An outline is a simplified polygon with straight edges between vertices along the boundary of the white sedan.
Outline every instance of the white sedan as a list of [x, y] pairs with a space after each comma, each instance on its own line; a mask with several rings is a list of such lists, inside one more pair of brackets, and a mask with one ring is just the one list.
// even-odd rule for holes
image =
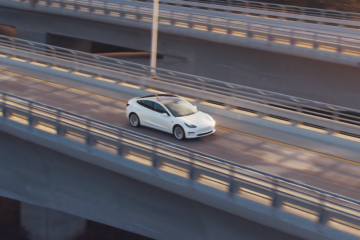
[[128, 101], [126, 109], [126, 115], [128, 118], [130, 123], [133, 127], [137, 127], [141, 125], [153, 128], [173, 134], [177, 140], [181, 140], [185, 138], [196, 138], [206, 136], [215, 133], [215, 122], [213, 118], [207, 114], [197, 110], [197, 107], [185, 100], [172, 95], [160, 94], [158, 95], [153, 95], [142, 97], [133, 98]]

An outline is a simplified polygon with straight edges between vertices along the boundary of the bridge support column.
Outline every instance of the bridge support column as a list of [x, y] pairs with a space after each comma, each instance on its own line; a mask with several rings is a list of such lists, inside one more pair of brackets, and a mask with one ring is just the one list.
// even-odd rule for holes
[[29, 232], [29, 236], [30, 240], [72, 240], [83, 232], [85, 228], [86, 224], [86, 219], [71, 215], [58, 211], [26, 203], [21, 203], [21, 224], [23, 228]]

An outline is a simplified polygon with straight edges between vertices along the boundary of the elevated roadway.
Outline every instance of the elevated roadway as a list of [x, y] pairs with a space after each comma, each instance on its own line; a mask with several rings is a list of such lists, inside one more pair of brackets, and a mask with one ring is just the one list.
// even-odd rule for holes
[[[166, 5], [177, 6], [185, 8], [194, 8], [212, 11], [216, 11], [248, 16], [252, 17], [273, 19], [283, 21], [301, 22], [306, 23], [330, 25], [334, 27], [351, 27], [354, 29], [358, 29], [360, 17], [360, 13], [338, 11], [315, 8], [300, 7], [296, 6], [278, 4], [244, 0], [218, 1], [187, 0], [180, 1], [163, 0], [159, 0], [160, 4]], [[152, 3], [152, 0], [145, 0], [144, 2]]]
[[[255, 24], [260, 24], [271, 25], [275, 27], [283, 27], [306, 31], [315, 31], [320, 33], [347, 36], [350, 37], [357, 37], [360, 31], [360, 14], [352, 13], [333, 11], [329, 11], [329, 13], [325, 10], [307, 8], [295, 7], [277, 4], [272, 4], [260, 3], [249, 1], [241, 1], [243, 4], [237, 1], [228, 1], [228, 6], [210, 2], [196, 1], [182, 1], [160, 0], [160, 10], [166, 10], [177, 11], [211, 16], [215, 16], [236, 19], [251, 22]], [[117, 0], [108, 0], [105, 2], [111, 2], [124, 4], [135, 1]], [[145, 1], [149, 4], [144, 4], [144, 1], [137, 1], [140, 6], [144, 6], [152, 8], [152, 1]]]
[[[158, 67], [197, 75], [304, 98], [355, 108], [358, 102], [358, 95], [355, 89], [358, 84], [357, 77], [359, 73], [359, 40], [351, 41], [344, 40], [339, 41], [339, 36], [322, 38], [313, 33], [309, 35], [301, 31], [296, 33], [284, 36], [283, 28], [278, 28], [251, 25], [251, 31], [243, 26], [240, 36], [236, 35], [236, 31], [231, 29], [212, 27], [210, 22], [201, 25], [206, 27], [202, 30], [196, 29], [195, 23], [199, 18], [190, 21], [184, 16], [177, 21], [175, 16], [173, 20], [164, 18], [172, 24], [160, 24], [159, 46], [158, 51], [164, 57], [158, 61]], [[126, 12], [122, 12], [115, 16], [86, 11], [74, 11], [70, 9], [37, 5], [36, 9], [42, 13], [28, 11], [29, 3], [9, 1], [15, 4], [25, 4], [24, 9], [10, 8], [1, 8], [0, 23], [6, 25], [15, 27], [19, 37], [45, 43], [55, 44], [60, 41], [50, 41], [58, 36], [68, 37], [65, 47], [91, 53], [91, 42], [98, 42], [120, 46], [144, 52], [150, 51], [150, 34], [151, 24], [147, 20], [151, 14], [148, 8], [137, 14], [138, 9]], [[18, 20], [19, 13], [24, 17]]]
[[[360, 14], [335, 11], [297, 7], [275, 4], [268, 4], [249, 1], [228, 1], [228, 5], [223, 5], [212, 2], [160, 0], [160, 10], [176, 11], [191, 14], [198, 14], [216, 17], [215, 16], [242, 20], [260, 24], [272, 25], [277, 27], [281, 26], [301, 30], [315, 31], [319, 33], [336, 34], [340, 34], [344, 36], [356, 37], [360, 28]], [[137, 6], [151, 9], [153, 6], [151, 1], [106, 0], [108, 1], [77, 1], [76, 3], [80, 6], [92, 5], [94, 8], [106, 6], [111, 10], [111, 8], [116, 9], [121, 6], [116, 4], [126, 5], [130, 6]], [[36, 6], [40, 7], [46, 5], [49, 7], [56, 7], [56, 5], [64, 5], [72, 6], [73, 2], [66, 0], [55, 0], [49, 1], [36, 0], [29, 2], [23, 2], [33, 7], [34, 12], [39, 10]], [[7, 0], [2, 4], [5, 6], [19, 6], [21, 5], [12, 4], [13, 0]]]
[[[291, 136], [280, 131], [272, 130], [254, 126], [243, 121], [237, 121], [238, 130], [229, 129], [224, 126], [219, 127], [215, 135], [199, 139], [181, 142], [176, 141], [171, 135], [146, 128], [135, 129], [131, 128], [125, 116], [126, 100], [135, 95], [118, 92], [118, 94], [124, 101], [78, 90], [43, 80], [55, 77], [50, 75], [40, 79], [3, 72], [1, 76], [0, 90], [31, 99], [66, 110], [111, 124], [152, 136], [174, 143], [237, 163], [243, 164], [261, 170], [311, 185], [356, 199], [360, 199], [360, 195], [357, 190], [360, 185], [360, 180], [358, 176], [360, 165], [353, 161], [311, 151], [286, 144], [293, 138], [297, 141], [320, 146], [320, 149], [330, 151], [334, 154], [350, 153], [355, 160], [360, 156], [356, 148], [357, 144], [346, 140], [336, 139], [335, 143], [339, 144], [343, 142], [342, 146], [318, 142], [311, 138], [312, 132], [303, 130], [308, 137]], [[278, 135], [283, 138], [283, 143], [255, 136], [264, 132], [270, 136]], [[242, 131], [255, 133], [255, 135], [245, 133]], [[352, 149], [344, 147], [354, 145]]]
[[[1, 155], [0, 168], [0, 195], [27, 203], [52, 209], [129, 231], [158, 240], [181, 240], [185, 239], [198, 240], [210, 240], [225, 239], [230, 240], [242, 238], [248, 240], [277, 239], [298, 240], [302, 239], [225, 212], [178, 195], [166, 191], [92, 164], [83, 161], [1, 132], [0, 137]], [[23, 224], [31, 236], [39, 236], [31, 239], [42, 239], [46, 240], [61, 239], [65, 234], [50, 233], [52, 234], [35, 235], [45, 222], [53, 230], [73, 232], [80, 223], [84, 228], [85, 222], [78, 218], [71, 217], [51, 211], [45, 212], [41, 207], [32, 207], [24, 203], [26, 212], [21, 213], [34, 221]], [[37, 216], [29, 211], [37, 211]], [[40, 214], [47, 214], [48, 219]], [[71, 235], [65, 239], [71, 239]], [[57, 228], [53, 226], [62, 226]]]
[[[359, 215], [360, 202], [329, 192], [230, 162], [164, 141], [137, 133], [102, 122], [13, 95], [1, 91], [1, 115], [0, 130], [5, 132], [91, 164], [151, 185], [237, 216], [310, 240], [358, 239], [360, 222]], [[86, 187], [81, 187], [80, 191], [71, 191], [83, 181], [72, 181], [65, 173], [60, 179], [53, 174], [45, 174], [41, 166], [45, 163], [47, 172], [52, 170], [50, 166], [56, 155], [50, 159], [39, 149], [33, 154], [29, 154], [30, 160], [19, 157], [27, 163], [18, 165], [26, 167], [27, 178], [36, 178], [35, 184], [22, 184], [17, 174], [11, 174], [14, 164], [19, 163], [19, 158], [12, 161], [13, 154], [5, 155], [10, 162], [10, 167], [6, 168], [2, 176], [13, 180], [2, 182], [2, 193], [7, 196], [34, 204], [40, 204], [72, 214], [77, 214], [92, 202], [93, 198], [85, 193], [93, 192], [86, 181]], [[116, 221], [111, 217], [120, 212], [126, 219], [119, 218], [115, 223], [125, 225], [125, 229], [137, 225], [136, 231], [141, 231], [143, 235], [164, 239], [169, 235], [182, 238], [209, 239], [199, 226], [195, 231], [185, 231], [188, 217], [181, 218], [179, 224], [171, 227], [167, 225], [171, 222], [166, 220], [169, 212], [163, 207], [169, 206], [166, 195], [160, 196], [167, 204], [158, 201], [152, 206], [147, 198], [145, 205], [141, 204], [143, 211], [134, 218], [131, 206], [124, 209], [113, 209], [111, 214], [104, 214], [112, 205], [112, 201], [127, 206], [123, 201], [133, 204], [139, 201], [127, 201], [129, 194], [138, 200], [129, 190], [118, 199], [114, 194], [107, 195], [102, 187], [102, 194], [96, 194], [97, 198], [111, 197], [106, 204], [94, 208], [102, 211], [85, 211], [95, 217], [99, 213], [109, 221]], [[189, 212], [194, 213], [190, 205], [184, 206], [182, 201], [175, 208], [170, 206], [173, 211], [179, 208], [183, 216]], [[226, 231], [226, 239], [239, 238], [239, 227]], [[101, 175], [97, 171], [90, 175], [97, 182], [96, 187], [101, 183]], [[64, 188], [57, 183], [65, 178], [72, 186]], [[56, 173], [66, 164], [61, 161], [55, 168]], [[66, 166], [67, 175], [73, 173], [73, 166]], [[119, 189], [111, 192], [119, 192], [127, 188], [121, 184]], [[230, 227], [234, 227], [225, 219], [220, 221]], [[207, 227], [211, 225], [211, 220], [201, 223]], [[28, 150], [21, 144], [22, 149], [21, 154]], [[224, 235], [222, 228], [214, 227]], [[15, 169], [21, 172], [23, 168], [17, 166]], [[74, 174], [79, 179], [84, 174]], [[130, 208], [130, 223], [127, 212]], [[148, 213], [149, 219], [141, 215]], [[46, 183], [51, 188], [49, 193]], [[156, 208], [159, 203], [162, 209]], [[166, 224], [158, 224], [163, 220]], [[78, 164], [74, 160], [71, 164]], [[45, 184], [41, 181], [45, 177]], [[129, 189], [138, 189], [133, 186]], [[52, 199], [55, 193], [56, 199]], [[82, 204], [81, 208], [76, 206]]]

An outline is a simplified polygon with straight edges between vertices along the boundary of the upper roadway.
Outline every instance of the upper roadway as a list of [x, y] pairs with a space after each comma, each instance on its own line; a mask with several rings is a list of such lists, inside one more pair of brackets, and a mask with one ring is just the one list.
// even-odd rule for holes
[[[338, 35], [352, 37], [356, 38], [359, 36], [360, 30], [348, 28], [338, 27], [316, 23], [312, 23], [300, 21], [293, 21], [276, 19], [267, 17], [263, 17], [247, 14], [238, 14], [230, 12], [215, 11], [215, 9], [220, 6], [218, 5], [207, 3], [208, 4], [202, 3], [201, 4], [204, 8], [209, 7], [208, 9], [193, 8], [189, 8], [181, 7], [181, 5], [175, 7], [166, 5], [164, 2], [162, 5], [160, 0], [160, 9], [167, 9], [175, 11], [188, 12], [190, 13], [214, 16], [222, 16], [220, 17], [239, 19], [245, 21], [252, 22], [260, 24], [273, 25], [277, 27], [283, 26], [283, 27], [306, 31], [311, 31], [319, 33]], [[276, 16], [278, 12], [263, 11], [263, 15], [269, 15]], [[108, 2], [114, 2], [126, 4], [129, 1], [117, 0], [105, 0]], [[246, 10], [240, 7], [232, 8], [241, 11]], [[179, 4], [188, 4], [188, 2], [183, 1], [179, 1]], [[318, 18], [322, 21], [326, 22], [326, 18]], [[151, 2], [147, 6], [152, 7]], [[296, 17], [296, 14], [293, 15]]]
[[[231, 129], [227, 129], [222, 126], [217, 128], [217, 132], [211, 136], [198, 139], [183, 141], [177, 141], [169, 134], [146, 128], [135, 129], [130, 126], [125, 115], [126, 102], [86, 92], [45, 81], [52, 76], [42, 79], [33, 78], [3, 71], [0, 76], [0, 90], [75, 113], [151, 136], [230, 161], [238, 163], [274, 174], [356, 199], [360, 199], [360, 179], [358, 175], [360, 165], [356, 163], [290, 146], [236, 131]], [[125, 99], [129, 99], [135, 96], [118, 92]], [[239, 126], [243, 123], [239, 121]]]
[[[249, 14], [237, 14], [230, 11], [226, 12], [217, 10], [218, 5], [201, 3], [190, 3], [201, 6], [191, 8], [183, 6], [189, 4], [189, 2], [177, 1], [178, 6], [171, 6], [164, 2], [160, 2], [160, 10], [179, 12], [196, 15], [200, 15], [212, 17], [218, 17], [236, 19], [257, 24], [271, 25], [278, 28], [281, 27], [317, 33], [336, 35], [358, 38], [360, 31], [359, 29], [347, 28], [336, 26], [326, 25], [318, 23], [312, 23], [301, 21], [292, 21], [281, 19], [277, 19], [266, 17], [261, 17]], [[128, 5], [127, 11], [132, 11], [131, 6], [135, 6], [144, 7], [140, 10], [147, 12], [146, 8], [153, 9], [153, 3], [145, 3], [141, 1], [111, 0], [106, 0], [104, 1], [96, 1], [92, 2], [90, 1], [78, 2], [84, 4], [94, 4], [95, 8], [97, 6], [102, 7], [102, 2], [107, 3], [117, 3], [124, 6]], [[12, 5], [7, 2], [0, 3], [0, 5], [12, 7], [17, 5]], [[272, 15], [276, 16], [277, 12], [268, 12], [264, 11], [264, 15]], [[64, 4], [73, 4], [65, 0], [58, 1], [59, 2], [64, 2]], [[30, 3], [24, 2], [21, 4], [28, 4], [24, 6], [31, 7]], [[239, 7], [235, 7], [240, 11], [244, 11], [245, 9]], [[326, 18], [318, 17], [322, 21], [326, 22]], [[38, 1], [37, 5], [43, 5], [42, 1]], [[36, 11], [42, 11], [38, 8], [32, 8]], [[117, 5], [114, 5], [114, 9], [116, 9]], [[111, 5], [107, 7], [111, 9]], [[97, 16], [99, 14], [92, 13]], [[349, 20], [349, 25], [352, 23]], [[51, 5], [52, 8], [56, 7]]]
[[[289, 28], [306, 31], [310, 31], [320, 33], [338, 35], [351, 37], [358, 38], [360, 30], [352, 28], [337, 27], [333, 26], [316, 23], [312, 23], [301, 21], [295, 21], [283, 20], [266, 17], [261, 17], [253, 15], [247, 14], [237, 14], [229, 11], [227, 12], [216, 10], [219, 6], [214, 4], [196, 3], [201, 7], [195, 7], [191, 8], [187, 7], [184, 7], [180, 4], [189, 4], [189, 2], [181, 1], [177, 1], [178, 6], [170, 6], [170, 5], [160, 1], [160, 10], [166, 10], [177, 11], [196, 15], [197, 14], [211, 16], [215, 17], [215, 16], [242, 20], [259, 24], [272, 25], [275, 27], [281, 27]], [[123, 4], [125, 5], [128, 4], [146, 7], [153, 8], [153, 3], [145, 3], [141, 1], [113, 0], [104, 0], [101, 2], [111, 2]], [[264, 15], [277, 15], [276, 12], [268, 12], [264, 11]], [[232, 8], [241, 11], [246, 10], [240, 7]], [[318, 17], [322, 21], [326, 22], [326, 18]], [[294, 18], [296, 15], [294, 13]], [[349, 24], [351, 23], [349, 20]]]
[[[161, 68], [224, 81], [284, 94], [352, 108], [359, 109], [359, 95], [356, 89], [360, 86], [358, 78], [360, 71], [358, 67], [359, 57], [348, 54], [328, 51], [320, 49], [307, 48], [304, 40], [304, 47], [230, 35], [163, 24], [159, 26], [158, 53], [163, 55], [163, 59], [158, 59], [157, 66]], [[0, 7], [0, 24], [14, 27], [18, 38], [28, 39], [33, 41], [85, 52], [92, 52], [92, 43], [97, 42], [132, 49], [138, 51], [149, 52], [151, 44], [151, 23], [145, 20], [125, 19], [93, 13], [38, 5], [34, 9], [42, 13], [33, 11], [28, 3], [11, 1], [0, 1], [0, 5], [4, 6], [8, 3], [14, 3], [12, 8]], [[17, 10], [15, 4], [25, 7]], [[200, 11], [195, 8], [188, 11]], [[147, 7], [148, 15], [152, 14]], [[19, 14], [24, 17], [18, 19]]]

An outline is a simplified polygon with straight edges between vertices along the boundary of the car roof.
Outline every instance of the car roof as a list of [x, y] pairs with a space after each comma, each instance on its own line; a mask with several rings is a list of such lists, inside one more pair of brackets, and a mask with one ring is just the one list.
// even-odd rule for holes
[[154, 100], [158, 102], [161, 102], [162, 99], [169, 98], [169, 97], [172, 98], [180, 98], [174, 95], [168, 94], [155, 94], [153, 95], [149, 95], [141, 97], [138, 97], [138, 99], [149, 99]]

